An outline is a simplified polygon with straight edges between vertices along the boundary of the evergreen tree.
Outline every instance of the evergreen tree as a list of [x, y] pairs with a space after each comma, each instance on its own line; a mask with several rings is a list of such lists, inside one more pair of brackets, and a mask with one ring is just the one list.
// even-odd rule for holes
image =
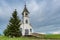
[[12, 14], [12, 16], [7, 27], [7, 29], [5, 29], [4, 34], [6, 36], [14, 37], [12, 36], [17, 37], [21, 36], [21, 33], [19, 28], [21, 24], [20, 22], [22, 21], [18, 19], [20, 18], [18, 18], [16, 8], [15, 10]]

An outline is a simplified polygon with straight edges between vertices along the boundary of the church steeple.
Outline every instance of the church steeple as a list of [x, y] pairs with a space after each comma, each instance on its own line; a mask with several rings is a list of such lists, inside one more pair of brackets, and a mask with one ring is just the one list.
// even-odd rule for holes
[[28, 14], [29, 12], [27, 9], [26, 4], [25, 2], [24, 8], [22, 14], [23, 15], [25, 14], [23, 13]]
[[22, 22], [26, 24], [30, 24], [29, 17], [29, 11], [27, 10], [26, 3], [24, 6], [24, 11], [23, 9], [22, 15], [23, 21]]
[[30, 19], [29, 15], [29, 11], [27, 9], [26, 4], [25, 4], [22, 14], [22, 23], [20, 27], [22, 35], [24, 36], [25, 35], [32, 35], [33, 30], [31, 25], [30, 24], [29, 17]]

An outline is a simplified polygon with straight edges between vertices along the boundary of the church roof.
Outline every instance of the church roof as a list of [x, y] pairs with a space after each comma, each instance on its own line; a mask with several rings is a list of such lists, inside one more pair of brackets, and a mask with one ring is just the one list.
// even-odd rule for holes
[[22, 14], [25, 12], [29, 13], [29, 11], [27, 9], [26, 4], [23, 10]]

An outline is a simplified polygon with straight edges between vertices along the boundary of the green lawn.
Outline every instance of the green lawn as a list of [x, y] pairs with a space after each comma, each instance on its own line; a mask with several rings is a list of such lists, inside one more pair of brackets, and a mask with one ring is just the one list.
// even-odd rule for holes
[[45, 36], [45, 39], [43, 38], [44, 39], [33, 37], [23, 37], [11, 38], [4, 36], [0, 36], [0, 40], [49, 40], [57, 39], [55, 40], [60, 39], [60, 34], [54, 34], [56, 35], [50, 34], [49, 34]]
[[50, 34], [46, 35], [46, 38], [59, 38], [60, 40], [60, 34]]
[[23, 37], [11, 38], [4, 36], [0, 36], [0, 40], [39, 40], [39, 38], [29, 37]]

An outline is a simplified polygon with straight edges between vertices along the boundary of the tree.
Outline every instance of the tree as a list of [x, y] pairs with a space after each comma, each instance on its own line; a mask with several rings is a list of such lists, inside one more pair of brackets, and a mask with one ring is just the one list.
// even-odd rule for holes
[[4, 30], [4, 35], [7, 36], [14, 37], [12, 36], [17, 37], [21, 36], [21, 33], [19, 28], [21, 24], [20, 22], [22, 21], [18, 19], [20, 18], [17, 16], [17, 13], [16, 8], [15, 10], [12, 14], [12, 18], [11, 16], [9, 23], [7, 27], [8, 28]]

